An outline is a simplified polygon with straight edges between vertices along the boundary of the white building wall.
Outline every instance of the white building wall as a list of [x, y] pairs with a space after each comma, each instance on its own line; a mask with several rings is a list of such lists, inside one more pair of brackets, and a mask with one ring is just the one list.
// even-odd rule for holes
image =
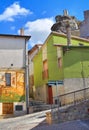
[[[73, 78], [69, 79], [64, 79], [64, 85], [65, 93], [69, 93], [75, 91], [87, 88], [89, 88], [89, 78], [84, 78], [86, 79], [80, 78]], [[72, 102], [74, 102], [74, 97], [76, 101], [77, 100], [81, 100], [81, 99], [85, 97], [83, 96], [87, 97], [88, 96], [89, 98], [89, 90], [85, 91], [83, 91], [75, 93], [75, 96], [74, 93], [68, 95], [64, 97], [65, 99], [65, 103]]]
[[[9, 49], [7, 50], [0, 49], [0, 62], [1, 60], [0, 64], [0, 68], [8, 68], [12, 67], [13, 69], [13, 67], [18, 68], [25, 67], [25, 63], [24, 58], [26, 58], [24, 56], [24, 50], [23, 49], [13, 50], [14, 49], [10, 50]], [[23, 59], [22, 57], [23, 57], [24, 57]]]
[[19, 49], [25, 49], [25, 45], [24, 42], [25, 44], [25, 39], [21, 38], [17, 38], [11, 37], [10, 38], [4, 37], [0, 37], [0, 49], [16, 49], [14, 50]]
[[[13, 114], [16, 115], [26, 114], [26, 102], [15, 102], [13, 103], [14, 105], [14, 110]], [[22, 111], [18, 110], [17, 112], [16, 107], [18, 105], [22, 105], [23, 110]]]
[[64, 80], [65, 93], [67, 93], [75, 91], [82, 89], [83, 89], [83, 79], [81, 78], [73, 78], [69, 79], [64, 79]]
[[2, 115], [2, 103], [0, 103], [0, 115]]
[[8, 38], [4, 38], [6, 37], [2, 38], [0, 36], [0, 62], [1, 60], [0, 64], [0, 68], [8, 68], [13, 67], [11, 68], [16, 67], [16, 68], [19, 67], [17, 68], [25, 67], [25, 40], [20, 38], [16, 39], [17, 38], [10, 38], [12, 37]]
[[65, 93], [76, 91], [81, 89], [88, 88], [89, 86], [89, 78], [83, 78], [85, 79], [81, 78], [73, 78], [69, 79], [64, 79], [64, 80]]

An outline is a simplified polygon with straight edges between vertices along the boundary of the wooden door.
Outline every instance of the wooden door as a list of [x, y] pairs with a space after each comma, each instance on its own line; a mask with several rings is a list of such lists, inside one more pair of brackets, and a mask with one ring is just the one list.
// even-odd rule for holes
[[13, 114], [13, 103], [3, 103], [3, 114]]
[[48, 102], [49, 104], [53, 104], [53, 95], [52, 90], [52, 86], [48, 86]]

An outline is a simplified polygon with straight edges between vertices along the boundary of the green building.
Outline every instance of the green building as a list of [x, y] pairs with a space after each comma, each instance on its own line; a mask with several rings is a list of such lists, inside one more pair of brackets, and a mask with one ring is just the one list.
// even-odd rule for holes
[[[89, 41], [88, 39], [84, 39], [79, 37], [71, 36], [70, 43], [72, 44], [68, 44], [68, 38], [65, 34], [61, 34], [57, 32], [51, 32], [49, 36], [47, 38], [43, 45], [33, 59], [34, 75], [34, 83], [33, 87], [34, 93], [34, 98], [38, 100], [41, 100], [47, 103], [51, 103], [56, 102], [57, 99], [55, 98], [53, 100], [53, 97], [56, 97], [59, 95], [71, 92], [82, 89], [87, 88], [88, 88], [89, 84]], [[72, 98], [66, 97], [66, 99], [61, 99], [60, 102], [64, 104], [64, 103], [71, 102]], [[81, 98], [80, 94], [78, 94], [78, 98]]]

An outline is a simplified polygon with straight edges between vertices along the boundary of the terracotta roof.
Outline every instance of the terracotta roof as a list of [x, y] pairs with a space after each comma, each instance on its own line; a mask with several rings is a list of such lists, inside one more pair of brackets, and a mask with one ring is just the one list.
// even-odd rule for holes
[[39, 48], [39, 46], [42, 46], [42, 44], [37, 44], [33, 46], [28, 52], [30, 54], [35, 51], [35, 50]]

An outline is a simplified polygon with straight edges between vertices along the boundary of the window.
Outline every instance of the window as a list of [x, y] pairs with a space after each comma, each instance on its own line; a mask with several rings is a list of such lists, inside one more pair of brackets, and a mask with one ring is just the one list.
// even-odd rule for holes
[[23, 110], [23, 106], [21, 105], [16, 105], [15, 108], [16, 111], [22, 111]]
[[44, 60], [43, 63], [43, 74], [42, 72], [43, 79], [47, 79], [48, 77], [48, 64], [47, 60]]
[[5, 73], [5, 76], [6, 86], [11, 86], [11, 73]]

